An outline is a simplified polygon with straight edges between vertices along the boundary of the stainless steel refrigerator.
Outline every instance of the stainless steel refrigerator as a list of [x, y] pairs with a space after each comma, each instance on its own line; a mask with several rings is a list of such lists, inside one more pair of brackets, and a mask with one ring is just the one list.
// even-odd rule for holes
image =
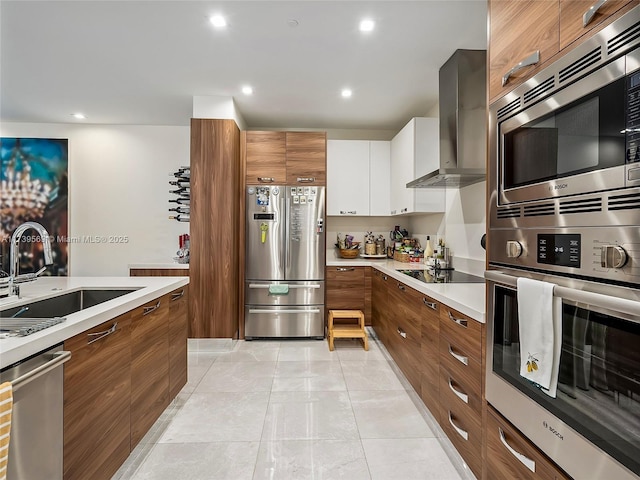
[[251, 186], [246, 188], [246, 257], [245, 280], [245, 339], [267, 338], [311, 337], [324, 338], [324, 276], [326, 251], [324, 225], [325, 199], [325, 187], [315, 186]]

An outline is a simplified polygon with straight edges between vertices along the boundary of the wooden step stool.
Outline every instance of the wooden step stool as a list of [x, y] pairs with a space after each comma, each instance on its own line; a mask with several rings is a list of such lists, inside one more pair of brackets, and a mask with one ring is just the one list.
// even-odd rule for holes
[[[365, 351], [368, 351], [368, 341], [367, 334], [365, 330], [365, 320], [364, 313], [359, 310], [330, 310], [328, 320], [328, 338], [330, 351], [334, 351], [334, 338], [361, 338], [363, 342]], [[343, 324], [338, 324], [334, 325], [334, 319], [352, 319], [357, 321], [357, 323]]]

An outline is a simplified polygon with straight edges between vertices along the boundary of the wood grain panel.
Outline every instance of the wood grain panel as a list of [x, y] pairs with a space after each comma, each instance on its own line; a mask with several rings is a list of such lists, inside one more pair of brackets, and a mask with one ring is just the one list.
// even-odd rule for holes
[[[64, 349], [71, 352], [71, 357], [64, 367], [64, 455], [64, 480], [110, 479], [130, 454], [130, 416], [129, 412], [131, 387], [130, 364], [131, 357], [130, 344], [130, 314], [127, 313], [64, 341]], [[107, 331], [117, 324], [115, 332], [89, 344], [89, 340], [96, 337], [87, 334]]]
[[169, 295], [169, 387], [169, 403], [173, 400], [187, 382], [187, 347], [188, 325], [188, 286], [184, 286], [174, 291]]
[[[546, 62], [559, 51], [559, 0], [489, 0], [489, 7], [489, 93], [490, 103], [507, 93], [534, 74]], [[509, 81], [504, 88], [501, 83], [503, 75], [522, 60], [536, 50], [540, 50], [540, 61], [538, 65], [524, 68], [511, 76]]]
[[[257, 185], [267, 183], [272, 183], [276, 185], [283, 185], [287, 182], [286, 147], [286, 133], [277, 131], [245, 131], [246, 166], [245, 181], [246, 185]], [[260, 178], [274, 178], [273, 182], [269, 182], [261, 181]]]
[[[240, 131], [240, 156], [241, 160], [240, 165], [239, 179], [243, 185], [237, 190], [238, 207], [238, 245], [244, 246], [246, 241], [246, 223], [245, 219], [246, 205], [246, 181], [241, 179], [246, 179], [247, 164], [246, 166], [246, 131]], [[238, 295], [237, 301], [238, 323], [238, 339], [244, 339], [245, 320], [244, 317], [245, 311], [244, 307], [245, 301], [245, 293], [244, 288], [245, 276], [246, 252], [244, 247], [240, 247], [238, 253], [238, 277], [237, 281]]]
[[365, 311], [364, 309], [365, 317], [365, 326], [371, 326], [372, 306], [372, 267], [365, 267], [365, 288], [364, 292], [365, 298], [364, 297]]
[[373, 268], [372, 287], [372, 314], [371, 323], [377, 337], [386, 345], [387, 305], [388, 301], [387, 294], [387, 287], [388, 279], [386, 283], [384, 278], [388, 278], [385, 274]]
[[326, 303], [327, 316], [329, 310], [333, 309], [350, 310], [360, 310], [365, 312], [365, 274], [364, 267], [345, 267], [327, 266], [325, 279]]
[[239, 246], [238, 242], [240, 219], [238, 191], [241, 190], [240, 133], [233, 120], [191, 119], [191, 219], [190, 228], [191, 241], [190, 272], [190, 321], [189, 338], [237, 338], [239, 330], [238, 320], [239, 316]]
[[287, 185], [299, 185], [298, 178], [307, 178], [311, 177], [315, 180], [307, 184], [312, 185], [326, 185], [326, 132], [286, 132], [286, 149]]
[[[479, 416], [469, 414], [467, 410], [460, 408], [459, 404], [449, 402], [446, 393], [443, 397], [441, 389], [440, 422], [442, 428], [455, 447], [476, 477], [481, 479], [482, 467], [481, 453], [482, 445], [482, 429]], [[457, 427], [468, 434], [467, 440], [452, 426], [451, 422]], [[512, 477], [513, 480], [520, 477]], [[490, 480], [495, 480], [492, 476]]]
[[[481, 363], [482, 324], [455, 310], [443, 305], [440, 311], [440, 332], [452, 342], [463, 350], [467, 355], [478, 363]], [[466, 321], [466, 327], [460, 324], [451, 319], [451, 317], [461, 320]]]
[[[487, 478], [494, 480], [510, 480], [514, 479], [531, 480], [567, 480], [571, 478], [552, 462], [512, 425], [491, 407], [487, 405], [487, 422], [486, 426], [487, 434], [487, 451], [486, 460]], [[500, 437], [500, 428], [504, 433], [507, 443], [516, 451], [535, 461], [535, 474], [527, 468], [502, 444]]]
[[[169, 404], [169, 306], [170, 296], [166, 295], [134, 310], [131, 316], [131, 448], [134, 448]], [[160, 307], [148, 314], [144, 313], [145, 309], [156, 305], [159, 300]]]
[[589, 24], [585, 28], [583, 25], [583, 15], [596, 2], [593, 0], [560, 0], [560, 17], [559, 21], [560, 37], [560, 49], [563, 49], [582, 36], [587, 34], [592, 35], [640, 3], [638, 0], [608, 0], [596, 13]]
[[[440, 365], [445, 367], [454, 377], [457, 382], [463, 384], [466, 390], [471, 391], [480, 397], [481, 393], [481, 382], [483, 373], [480, 362], [474, 359], [462, 345], [462, 343], [442, 335], [440, 337]], [[467, 365], [464, 364], [452, 355], [455, 354], [467, 358]]]
[[[419, 311], [422, 320], [421, 325], [421, 346], [422, 366], [421, 389], [420, 393], [422, 400], [437, 420], [439, 420], [439, 378], [440, 352], [439, 348], [440, 328], [440, 321], [439, 316], [440, 304], [436, 301], [425, 295], [421, 295]], [[427, 303], [434, 305], [434, 308], [430, 308]]]
[[189, 269], [167, 269], [157, 268], [141, 269], [133, 268], [129, 270], [129, 276], [185, 276], [189, 277]]

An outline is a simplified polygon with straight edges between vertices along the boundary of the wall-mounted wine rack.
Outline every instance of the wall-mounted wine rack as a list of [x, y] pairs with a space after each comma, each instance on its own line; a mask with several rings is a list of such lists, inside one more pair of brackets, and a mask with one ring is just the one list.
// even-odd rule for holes
[[190, 167], [180, 167], [177, 171], [172, 173], [173, 178], [169, 183], [173, 188], [168, 192], [176, 197], [169, 200], [170, 203], [175, 203], [176, 205], [168, 209], [169, 211], [174, 213], [168, 217], [173, 220], [181, 222], [190, 222]]

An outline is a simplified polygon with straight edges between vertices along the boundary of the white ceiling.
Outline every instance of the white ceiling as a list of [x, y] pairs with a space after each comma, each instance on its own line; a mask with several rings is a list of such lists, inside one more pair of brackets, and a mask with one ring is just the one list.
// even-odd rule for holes
[[[411, 117], [424, 115], [437, 104], [438, 70], [457, 48], [486, 49], [486, 0], [408, 1], [107, 1], [47, 1], [1, 0], [0, 5], [0, 116], [3, 121], [68, 123], [76, 121], [69, 114], [79, 111], [87, 114], [87, 123], [171, 125], [189, 125], [193, 95], [233, 97], [248, 127], [399, 130]], [[229, 24], [224, 30], [215, 30], [208, 21], [208, 15], [223, 13]], [[363, 17], [375, 19], [375, 31], [362, 35], [357, 26]], [[254, 87], [253, 96], [243, 96], [240, 88], [247, 83]], [[342, 99], [339, 92], [346, 86], [354, 90], [351, 99]], [[291, 19], [297, 20], [298, 27], [288, 26]]]

